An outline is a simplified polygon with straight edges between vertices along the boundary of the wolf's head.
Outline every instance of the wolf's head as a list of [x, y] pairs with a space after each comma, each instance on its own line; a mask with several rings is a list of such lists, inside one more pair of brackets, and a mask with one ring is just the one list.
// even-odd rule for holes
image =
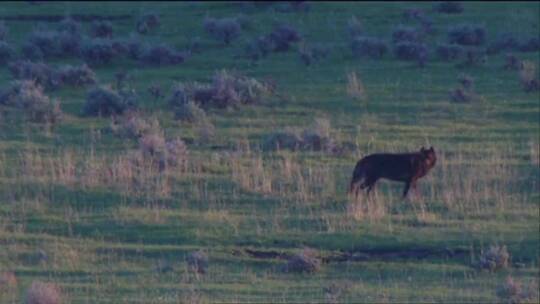
[[423, 146], [420, 151], [420, 153], [422, 156], [424, 163], [428, 169], [430, 169], [435, 165], [436, 161], [437, 160], [435, 151], [433, 147], [428, 148], [430, 149], [425, 149]]

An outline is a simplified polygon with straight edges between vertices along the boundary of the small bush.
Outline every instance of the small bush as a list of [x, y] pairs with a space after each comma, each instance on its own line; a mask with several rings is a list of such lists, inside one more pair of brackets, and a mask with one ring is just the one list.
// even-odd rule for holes
[[67, 17], [60, 21], [58, 28], [59, 31], [65, 32], [73, 34], [80, 34], [82, 28], [81, 24], [70, 17]]
[[187, 168], [187, 164], [189, 153], [187, 146], [184, 141], [178, 138], [165, 142], [165, 151], [166, 153], [165, 160], [168, 166], [176, 168], [181, 168], [185, 171]]
[[200, 251], [191, 252], [186, 258], [187, 265], [188, 269], [190, 272], [194, 272], [200, 274], [206, 274], [208, 269], [208, 258], [207, 254], [202, 251], [198, 250]]
[[455, 66], [459, 67], [471, 67], [485, 64], [487, 60], [486, 53], [485, 55], [485, 50], [474, 48], [468, 48], [470, 49], [465, 49], [465, 53], [464, 56], [465, 60]]
[[354, 56], [361, 57], [368, 56], [375, 59], [379, 59], [383, 57], [386, 53], [388, 49], [387, 43], [382, 40], [377, 38], [367, 37], [357, 37], [353, 39], [351, 45], [352, 51]]
[[148, 89], [148, 91], [152, 97], [156, 100], [164, 98], [164, 94], [160, 86], [156, 84], [152, 84]]
[[426, 46], [424, 44], [409, 42], [399, 42], [394, 47], [394, 53], [397, 59], [402, 60], [417, 60], [426, 59], [428, 51]]
[[1, 41], [5, 40], [9, 32], [9, 30], [7, 26], [6, 27], [5, 22], [1, 21], [0, 22], [0, 41]]
[[133, 60], [139, 60], [141, 57], [144, 51], [148, 51], [149, 47], [145, 47], [138, 36], [132, 34], [129, 38], [123, 39], [118, 39], [112, 40], [112, 48], [114, 52], [118, 55], [125, 56]]
[[435, 51], [436, 53], [438, 58], [445, 61], [451, 61], [456, 60], [463, 56], [465, 52], [465, 50], [462, 46], [453, 44], [438, 44]]
[[145, 14], [138, 19], [136, 25], [136, 31], [140, 34], [147, 34], [160, 26], [160, 20], [159, 15], [152, 13], [147, 13], [149, 14]]
[[13, 289], [17, 286], [17, 279], [14, 272], [9, 271], [5, 271], [0, 273], [0, 294], [4, 291], [8, 290]]
[[60, 68], [57, 73], [57, 76], [61, 84], [69, 85], [74, 86], [78, 86], [78, 87], [97, 83], [96, 82], [96, 75], [93, 70], [89, 68], [86, 64], [79, 66], [75, 66], [67, 65]]
[[518, 47], [518, 50], [522, 52], [536, 52], [540, 51], [540, 38], [536, 37], [532, 37], [530, 38], [525, 40], [520, 43]]
[[352, 98], [358, 100], [365, 100], [366, 96], [366, 94], [364, 86], [360, 78], [358, 77], [356, 72], [351, 72], [347, 74], [347, 95]]
[[[61, 48], [59, 42], [59, 36], [58, 32], [54, 31], [46, 30], [34, 30], [30, 35], [25, 45], [28, 50], [32, 47], [37, 49], [43, 58], [57, 57], [57, 56], [61, 55]], [[38, 53], [38, 51], [31, 51], [34, 53]], [[30, 51], [26, 52], [30, 54]]]
[[113, 42], [108, 39], [95, 38], [97, 39], [88, 39], [83, 42], [81, 49], [81, 53], [83, 60], [87, 63], [91, 65], [100, 65], [109, 64], [118, 53], [113, 46]]
[[136, 97], [132, 92], [124, 91], [118, 92], [109, 87], [101, 86], [92, 89], [88, 91], [85, 104], [83, 108], [83, 114], [89, 116], [107, 116], [121, 114], [129, 108], [134, 108], [136, 104]]
[[10, 59], [14, 57], [15, 53], [15, 51], [13, 47], [11, 47], [11, 45], [5, 42], [0, 40], [0, 65], [3, 65], [7, 63]]
[[442, 1], [444, 2], [439, 2], [434, 5], [434, 9], [436, 12], [450, 14], [458, 14], [463, 12], [464, 10], [463, 6], [460, 2], [452, 1]]
[[90, 28], [90, 33], [92, 37], [97, 38], [111, 38], [113, 34], [113, 27], [111, 22], [107, 21], [93, 21]]
[[153, 119], [149, 120], [144, 118], [137, 112], [128, 110], [121, 116], [118, 119], [114, 118], [111, 124], [111, 131], [118, 136], [125, 138], [138, 139], [142, 137], [147, 134], [157, 134], [161, 132], [161, 128], [157, 119]]
[[304, 150], [321, 151], [332, 151], [336, 145], [330, 133], [331, 132], [330, 121], [322, 118], [318, 118], [311, 127], [303, 131], [302, 136], [302, 147]]
[[486, 251], [482, 251], [482, 252], [479, 258], [478, 264], [478, 268], [482, 269], [486, 269], [492, 272], [500, 269], [504, 269], [508, 268], [509, 264], [509, 260], [510, 256], [507, 250], [506, 246], [492, 246]]
[[523, 65], [522, 61], [518, 59], [515, 55], [509, 54], [507, 54], [505, 58], [505, 62], [504, 69], [509, 70], [521, 70], [523, 66]]
[[538, 289], [538, 281], [534, 280], [530, 282], [530, 284], [525, 286], [510, 276], [507, 276], [504, 283], [500, 284], [496, 291], [496, 295], [505, 303], [513, 304], [530, 303], [538, 303], [539, 294]]
[[41, 61], [44, 59], [44, 55], [42, 51], [35, 45], [28, 42], [24, 42], [21, 47], [22, 54], [24, 59], [36, 61]]
[[263, 142], [262, 147], [263, 151], [273, 151], [277, 150], [286, 149], [294, 151], [299, 150], [302, 146], [302, 139], [297, 134], [289, 132], [273, 132], [266, 137]]
[[245, 51], [248, 57], [255, 61], [264, 58], [273, 51], [274, 47], [272, 40], [270, 36], [260, 36], [251, 42], [246, 46]]
[[288, 1], [284, 2], [279, 2], [275, 7], [275, 11], [286, 13], [289, 12], [301, 12], [305, 13], [309, 11], [310, 9], [310, 4], [306, 1]]
[[531, 61], [524, 61], [519, 72], [520, 81], [525, 92], [534, 92], [540, 90], [540, 81], [538, 77], [536, 65]]
[[142, 135], [139, 140], [139, 146], [140, 150], [143, 154], [143, 156], [148, 157], [153, 157], [158, 155], [158, 154], [162, 155], [165, 150], [165, 140], [161, 132], [157, 133], [150, 133]]
[[363, 35], [364, 31], [363, 26], [360, 21], [356, 16], [353, 16], [347, 20], [347, 31], [350, 37], [352, 38]]
[[0, 104], [3, 104], [16, 107], [22, 109], [32, 122], [54, 124], [60, 121], [62, 114], [58, 100], [52, 100], [44, 94], [42, 87], [38, 85], [33, 81], [29, 80], [13, 81], [8, 87], [0, 92]]
[[461, 75], [458, 79], [460, 86], [450, 92], [450, 97], [451, 101], [458, 103], [465, 103], [477, 100], [479, 99], [479, 96], [475, 93], [474, 88], [474, 81], [471, 76], [465, 75]]
[[305, 46], [299, 49], [299, 54], [302, 61], [305, 65], [311, 65], [312, 63], [316, 63], [327, 57], [329, 53], [329, 48], [321, 45], [316, 45], [309, 47], [305, 47]]
[[317, 256], [317, 252], [313, 249], [305, 248], [298, 254], [294, 255], [288, 259], [287, 263], [282, 270], [285, 272], [290, 272], [311, 273], [318, 272], [321, 268], [321, 259]]
[[26, 291], [25, 304], [60, 304], [64, 302], [62, 294], [59, 287], [53, 283], [47, 283], [39, 281], [33, 281], [30, 287]]
[[410, 9], [405, 9], [402, 14], [403, 19], [407, 21], [416, 21], [421, 19], [425, 17], [425, 12], [421, 9], [416, 8], [412, 8]]
[[400, 25], [393, 31], [392, 35], [392, 39], [394, 43], [405, 42], [417, 43], [421, 41], [423, 37], [422, 33], [416, 29], [417, 28], [401, 25]]
[[486, 31], [484, 26], [468, 24], [461, 24], [448, 29], [448, 40], [450, 44], [458, 44], [468, 46], [477, 46], [482, 45], [485, 41]]
[[236, 18], [226, 18], [218, 19], [214, 18], [206, 17], [203, 22], [203, 26], [206, 32], [210, 34], [213, 38], [227, 45], [229, 45], [233, 40], [237, 39], [240, 35], [242, 27]]
[[198, 106], [194, 102], [190, 101], [189, 102], [181, 104], [175, 108], [175, 118], [183, 121], [192, 122], [201, 122], [207, 119], [205, 111]]
[[161, 45], [146, 47], [142, 53], [140, 57], [140, 61], [147, 64], [152, 64], [161, 66], [170, 65], [174, 65], [179, 64], [184, 62], [186, 57], [185, 54], [174, 50], [167, 45], [161, 44]]
[[506, 33], [502, 34], [499, 34], [495, 40], [491, 43], [489, 45], [487, 49], [487, 53], [490, 54], [495, 54], [499, 53], [503, 51], [515, 50], [519, 48], [519, 42], [517, 38], [511, 33]]
[[58, 77], [57, 73], [52, 68], [47, 65], [43, 63], [33, 63], [29, 61], [19, 60], [8, 64], [8, 68], [10, 72], [15, 79], [22, 80], [30, 80], [35, 82], [35, 84], [42, 86], [48, 89], [56, 89], [61, 85], [61, 81]]
[[301, 36], [298, 31], [291, 26], [283, 24], [278, 26], [274, 27], [273, 31], [269, 35], [270, 39], [273, 45], [273, 51], [278, 52], [287, 52], [290, 48], [291, 44], [295, 43], [301, 40]]

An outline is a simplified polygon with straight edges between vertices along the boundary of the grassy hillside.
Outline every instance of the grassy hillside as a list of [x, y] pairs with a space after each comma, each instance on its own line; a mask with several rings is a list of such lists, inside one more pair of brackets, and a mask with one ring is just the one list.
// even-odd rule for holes
[[[285, 3], [273, 4], [175, 2], [5, 2], [0, 8], [0, 18], [8, 30], [4, 40], [14, 51], [0, 71], [0, 303], [33, 303], [27, 293], [34, 281], [55, 283], [67, 303], [461, 303], [490, 303], [508, 300], [503, 289], [508, 275], [523, 288], [514, 298], [526, 303], [538, 301], [540, 226], [540, 98], [538, 90], [524, 91], [523, 68], [506, 68], [509, 52], [531, 69], [529, 74], [538, 79], [539, 49], [522, 51], [519, 46], [501, 47], [501, 35], [508, 33], [519, 44], [540, 36], [539, 2], [465, 2], [460, 14], [437, 13], [432, 2], [309, 3], [309, 11], [296, 10]], [[45, 88], [43, 94], [59, 101], [63, 117], [56, 123], [37, 122], [27, 106], [12, 106], [5, 94], [15, 78], [8, 65], [24, 57], [23, 49], [36, 27], [56, 31], [60, 19], [70, 15], [81, 24], [80, 36], [92, 42], [90, 15], [111, 20], [113, 39], [132, 38], [152, 46], [164, 43], [185, 55], [184, 63], [157, 65], [119, 55], [106, 64], [88, 64], [96, 75], [98, 85], [109, 85], [116, 90], [119, 72], [129, 75], [122, 85], [137, 94], [136, 117], [150, 125], [153, 138], [126, 135], [122, 117], [84, 115], [86, 99], [94, 85]], [[435, 168], [419, 182], [418, 194], [401, 200], [402, 183], [380, 181], [373, 200], [348, 198], [347, 189], [355, 163], [369, 153], [418, 151], [421, 146], [434, 146], [438, 158]], [[207, 119], [179, 120], [170, 101], [175, 85], [197, 82], [211, 84], [218, 70], [253, 78], [270, 88], [257, 103], [230, 108], [203, 107]], [[478, 45], [463, 48], [477, 59], [467, 62], [466, 52], [450, 62], [440, 58], [437, 45], [448, 43], [448, 30], [463, 23], [477, 25], [485, 29], [485, 39]], [[246, 56], [246, 45], [284, 23], [293, 27], [303, 39], [284, 52], [272, 52], [256, 61]], [[415, 28], [427, 49], [424, 66], [419, 63], [423, 59], [398, 60], [392, 34], [399, 24]], [[280, 131], [301, 137], [304, 130], [318, 134], [335, 145], [336, 149], [267, 149], [268, 139]], [[355, 55], [351, 47], [352, 15], [361, 23], [361, 36], [380, 38], [389, 48], [380, 59]], [[205, 17], [246, 20], [237, 38], [227, 45], [213, 38], [203, 26]], [[292, 255], [313, 250], [321, 268], [313, 273], [284, 271]], [[507, 246], [509, 265], [493, 272], [479, 266], [492, 246]], [[174, 159], [174, 165], [157, 157], [152, 148], [180, 138], [189, 152]], [[67, 64], [78, 66], [85, 62], [82, 55], [35, 58], [56, 70]], [[161, 25], [147, 33], [134, 36], [137, 20], [147, 13], [157, 14]], [[205, 275], [190, 270], [190, 256], [199, 249], [209, 258]], [[307, 66], [301, 60], [300, 50], [319, 47], [329, 55]], [[472, 78], [472, 89], [462, 88], [472, 100], [466, 102], [454, 102], [450, 94]], [[404, 10], [418, 8], [425, 19], [405, 18]], [[165, 97], [154, 98], [148, 88], [159, 87]], [[430, 31], [422, 32], [422, 20], [432, 20]], [[361, 89], [351, 90], [353, 72]]]

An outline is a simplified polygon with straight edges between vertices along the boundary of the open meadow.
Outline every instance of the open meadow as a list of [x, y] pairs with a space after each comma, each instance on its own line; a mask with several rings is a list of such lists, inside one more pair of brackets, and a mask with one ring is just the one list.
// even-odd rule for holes
[[[51, 304], [64, 303], [538, 303], [540, 242], [540, 2], [57, 2], [27, 1], [0, 3], [0, 303]], [[361, 194], [357, 200], [347, 194], [354, 167], [359, 158], [378, 152], [413, 152], [433, 146], [438, 157], [435, 167], [418, 182], [418, 190], [402, 200], [403, 183], [380, 181], [371, 200]]]

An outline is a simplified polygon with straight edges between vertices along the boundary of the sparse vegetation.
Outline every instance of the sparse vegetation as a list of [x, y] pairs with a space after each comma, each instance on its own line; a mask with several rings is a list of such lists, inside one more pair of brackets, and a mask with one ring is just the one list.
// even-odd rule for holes
[[[526, 92], [538, 76], [539, 7], [537, 3], [499, 3], [495, 5], [462, 1], [462, 14], [439, 13], [432, 9], [440, 3], [310, 3], [306, 3], [124, 2], [11, 2], [2, 4], [1, 20], [10, 33], [1, 40], [15, 51], [0, 71], [0, 203], [0, 303], [25, 303], [32, 282], [52, 282], [65, 303], [397, 303], [537, 303], [539, 254], [538, 173], [540, 163], [538, 90]], [[368, 197], [365, 188], [355, 200], [348, 193], [355, 162], [369, 154], [419, 152], [421, 147], [434, 147], [438, 159], [432, 170], [402, 199], [403, 183], [380, 181]], [[236, 19], [241, 29], [228, 45], [206, 32], [202, 24], [205, 16]], [[450, 43], [447, 29], [463, 24], [478, 25], [485, 30], [482, 44]], [[402, 43], [424, 44], [427, 56], [410, 55], [402, 62], [393, 51]], [[92, 37], [92, 22], [111, 23], [113, 36]], [[275, 28], [288, 23], [293, 34], [281, 34]], [[57, 104], [61, 115], [41, 110]], [[33, 32], [44, 36], [29, 43]], [[455, 101], [448, 95], [457, 90]]]

